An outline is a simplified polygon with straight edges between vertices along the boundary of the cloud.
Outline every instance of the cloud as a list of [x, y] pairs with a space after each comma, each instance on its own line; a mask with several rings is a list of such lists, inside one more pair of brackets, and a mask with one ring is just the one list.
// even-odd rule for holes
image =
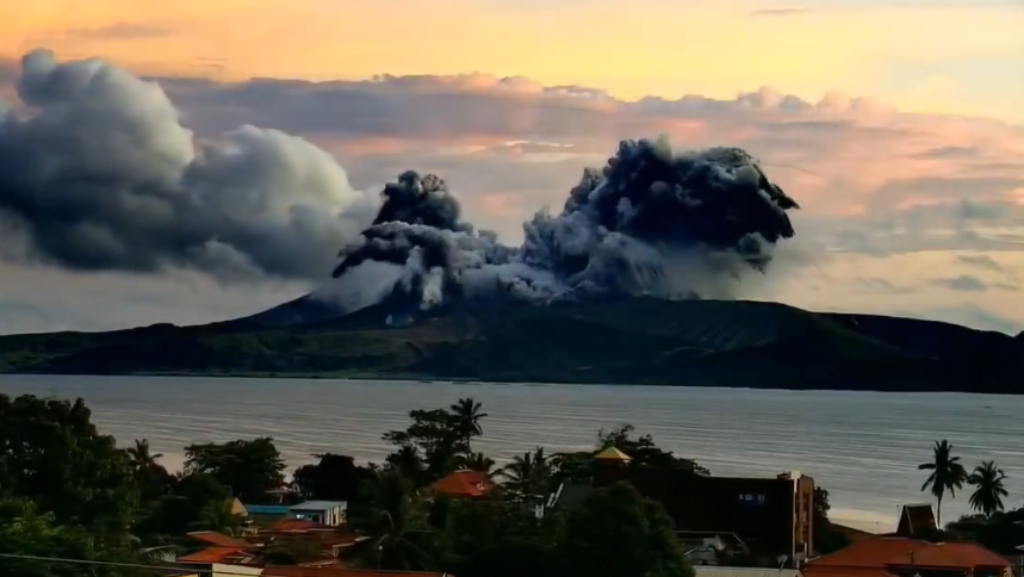
[[958, 255], [957, 258], [960, 262], [974, 267], [999, 272], [1004, 272], [1004, 269], [989, 256], [982, 254], [967, 255]]
[[976, 277], [969, 275], [960, 275], [956, 277], [943, 279], [937, 279], [932, 282], [939, 286], [945, 287], [951, 290], [969, 292], [983, 292], [989, 289], [988, 285], [980, 280]]
[[65, 30], [62, 34], [65, 40], [105, 40], [128, 41], [150, 38], [156, 38], [169, 36], [174, 32], [173, 28], [165, 25], [137, 23], [117, 23], [93, 28], [73, 28]]
[[[474, 74], [455, 76], [379, 76], [369, 80], [316, 82], [272, 78], [226, 83], [194, 78], [154, 78], [175, 108], [166, 121], [188, 128], [171, 128], [183, 153], [172, 156], [175, 175], [191, 164], [224, 167], [202, 171], [202, 201], [235, 210], [273, 163], [224, 163], [218, 152], [245, 149], [235, 140], [239, 126], [255, 125], [252, 134], [283, 145], [271, 158], [320, 157], [308, 147], [314, 144], [336, 158], [354, 196], [370, 197], [407, 167], [443, 175], [462, 204], [468, 219], [516, 244], [522, 237], [521, 223], [546, 204], [557, 212], [584, 167], [601, 165], [620, 138], [668, 134], [679, 149], [735, 144], [760, 157], [770, 176], [801, 202], [804, 210], [793, 218], [799, 234], [790, 256], [799, 274], [768, 276], [747, 295], [814, 308], [890, 312], [909, 310], [982, 324], [998, 316], [1000, 327], [1024, 323], [1024, 313], [1017, 312], [1016, 280], [1004, 273], [1024, 267], [1024, 128], [986, 119], [903, 113], [876, 100], [831, 93], [813, 102], [766, 87], [723, 100], [695, 94], [672, 100], [657, 98], [623, 101], [600, 90], [578, 86], [548, 86], [523, 78]], [[198, 255], [221, 262], [235, 260], [239, 276], [251, 267], [285, 278], [304, 280], [333, 259], [341, 237], [320, 241], [321, 228], [293, 228], [289, 219], [264, 221], [247, 217], [235, 224], [247, 232], [261, 229], [253, 223], [275, 222], [276, 230], [303, 234], [291, 243], [252, 245], [250, 235], [224, 235], [204, 218], [197, 218], [200, 242]], [[120, 244], [149, 253], [133, 270], [176, 276], [184, 265], [197, 273], [215, 268], [128, 236]], [[273, 200], [315, 208], [342, 187], [290, 180], [265, 187]], [[934, 281], [940, 268], [942, 280], [972, 275], [991, 289], [984, 293], [987, 316], [956, 313], [965, 293]], [[173, 312], [183, 301], [143, 314], [141, 304], [131, 318], [144, 322], [185, 318]], [[75, 231], [83, 247], [104, 247], [109, 241], [95, 231]], [[123, 213], [161, 228], [157, 213], [133, 209]], [[302, 247], [324, 247], [289, 264], [298, 238]], [[253, 254], [268, 247], [278, 249], [279, 259], [254, 259]], [[257, 310], [267, 302], [250, 294], [248, 310]], [[283, 291], [298, 294], [307, 286], [300, 282]], [[342, 206], [316, 213], [332, 219]], [[275, 131], [302, 136], [303, 146]], [[294, 146], [306, 151], [297, 157], [283, 153]], [[246, 184], [240, 188], [224, 187], [227, 178]], [[979, 264], [981, 255], [1003, 270]]]
[[754, 10], [750, 12], [751, 16], [760, 18], [763, 17], [785, 17], [796, 16], [808, 13], [812, 11], [810, 8], [804, 7], [791, 7], [789, 8], [771, 8]]
[[332, 260], [327, 247], [347, 243], [366, 225], [363, 221], [373, 214], [372, 202], [352, 189], [346, 173], [327, 153], [298, 137], [246, 125], [197, 145], [160, 88], [97, 60], [58, 64], [49, 52], [39, 51], [26, 55], [17, 89], [30, 114], [0, 116], [0, 211], [25, 240], [26, 258], [38, 258], [73, 270], [158, 272], [174, 266], [192, 267], [230, 280], [263, 276], [313, 280], [328, 272]]

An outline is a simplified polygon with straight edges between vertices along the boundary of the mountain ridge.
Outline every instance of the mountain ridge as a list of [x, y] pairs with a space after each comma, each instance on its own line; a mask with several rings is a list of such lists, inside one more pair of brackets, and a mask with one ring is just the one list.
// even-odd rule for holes
[[389, 308], [380, 304], [349, 314], [295, 324], [259, 324], [247, 319], [181, 327], [167, 324], [97, 333], [64, 332], [0, 337], [0, 373], [151, 374], [448, 379], [508, 382], [592, 383], [802, 389], [977, 392], [1017, 394], [1024, 392], [1019, 376], [1024, 365], [1024, 339], [937, 321], [848, 313], [816, 313], [773, 302], [700, 300], [668, 301], [651, 298], [631, 298], [598, 302], [539, 306], [498, 304], [441, 309], [425, 313], [411, 323], [388, 326]]

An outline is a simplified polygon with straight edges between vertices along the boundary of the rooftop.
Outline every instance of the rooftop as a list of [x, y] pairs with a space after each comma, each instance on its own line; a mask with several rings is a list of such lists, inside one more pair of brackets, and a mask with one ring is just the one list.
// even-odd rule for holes
[[219, 563], [231, 557], [244, 556], [244, 549], [236, 547], [210, 547], [178, 558], [175, 562], [187, 564], [202, 564]]
[[405, 571], [382, 571], [361, 569], [330, 567], [269, 566], [267, 566], [261, 573], [261, 577], [452, 577], [441, 573]]
[[432, 490], [441, 494], [457, 497], [480, 497], [489, 493], [495, 485], [488, 474], [483, 472], [467, 470], [460, 470], [443, 477], [431, 485]]
[[887, 570], [892, 567], [909, 566], [956, 569], [973, 569], [977, 567], [1005, 567], [1009, 565], [1006, 559], [974, 543], [933, 543], [901, 537], [880, 537], [856, 541], [847, 547], [829, 555], [811, 561], [804, 566], [804, 574], [809, 577], [838, 577], [836, 570], [842, 568], [842, 573], [847, 574], [849, 569], [874, 569]]
[[187, 533], [186, 536], [195, 541], [216, 547], [232, 547], [241, 549], [250, 547], [251, 544], [243, 540], [237, 539], [221, 533], [213, 531], [197, 531]]
[[272, 532], [305, 532], [315, 530], [332, 529], [326, 525], [307, 520], [297, 519], [282, 519], [272, 525], [269, 529]]
[[283, 516], [289, 511], [290, 507], [286, 505], [267, 504], [263, 505], [257, 504], [243, 504], [247, 512], [251, 515], [279, 515]]
[[764, 568], [699, 565], [694, 565], [693, 568], [696, 577], [801, 577], [800, 570], [794, 569]]
[[289, 510], [315, 510], [319, 511], [332, 509], [338, 507], [343, 509], [347, 508], [347, 502], [342, 501], [313, 500], [315, 501], [307, 501], [288, 507]]
[[613, 446], [610, 446], [597, 453], [594, 457], [595, 460], [612, 461], [627, 462], [631, 461], [631, 457], [625, 453]]

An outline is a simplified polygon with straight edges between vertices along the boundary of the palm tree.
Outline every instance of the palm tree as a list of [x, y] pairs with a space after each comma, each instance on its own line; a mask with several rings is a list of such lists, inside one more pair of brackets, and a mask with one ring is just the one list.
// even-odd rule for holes
[[495, 461], [482, 452], [477, 452], [466, 455], [462, 455], [459, 461], [460, 465], [470, 470], [486, 473], [490, 475], [495, 464]]
[[1002, 498], [1009, 495], [1004, 486], [1004, 482], [1007, 477], [1004, 471], [996, 466], [995, 461], [984, 461], [981, 465], [977, 466], [967, 479], [968, 483], [976, 488], [968, 500], [974, 510], [979, 511], [989, 518], [996, 512], [1004, 509]]
[[549, 487], [552, 475], [552, 466], [543, 447], [538, 447], [533, 451], [528, 451], [521, 455], [514, 457], [513, 461], [498, 471], [505, 480], [504, 484], [509, 493], [527, 501], [545, 497]]
[[146, 470], [155, 465], [157, 460], [164, 456], [158, 453], [153, 455], [150, 451], [150, 446], [147, 439], [141, 440], [135, 440], [135, 446], [127, 448], [126, 451], [131, 461], [137, 470]]
[[234, 498], [230, 498], [209, 503], [201, 510], [199, 520], [191, 525], [196, 528], [215, 531], [232, 536], [237, 535], [245, 521], [243, 516], [235, 512], [233, 508]]
[[948, 491], [953, 498], [956, 490], [962, 488], [964, 483], [967, 479], [967, 473], [960, 461], [960, 457], [952, 455], [953, 447], [946, 439], [940, 441], [936, 441], [933, 450], [933, 461], [918, 465], [918, 469], [932, 471], [921, 488], [922, 492], [929, 490], [937, 501], [937, 525], [941, 528], [941, 507], [944, 494]]
[[367, 510], [358, 518], [353, 519], [355, 527], [362, 533], [368, 536], [373, 546], [368, 550], [369, 556], [361, 561], [370, 568], [400, 570], [420, 570], [428, 568], [430, 561], [427, 544], [429, 537], [426, 510], [411, 483], [395, 469], [382, 471], [370, 488]]
[[477, 402], [470, 398], [461, 398], [450, 407], [454, 428], [461, 442], [468, 447], [472, 438], [482, 435], [483, 431], [480, 420], [489, 415], [482, 412], [482, 403]]

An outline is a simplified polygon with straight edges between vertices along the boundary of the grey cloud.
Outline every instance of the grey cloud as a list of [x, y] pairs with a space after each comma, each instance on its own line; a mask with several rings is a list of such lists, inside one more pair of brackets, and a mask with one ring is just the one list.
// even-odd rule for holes
[[970, 266], [997, 272], [1004, 272], [1004, 269], [989, 256], [982, 254], [976, 254], [974, 255], [957, 255], [957, 259], [961, 262], [970, 265]]
[[0, 210], [18, 223], [38, 258], [74, 269], [154, 272], [177, 266], [193, 267], [234, 280], [254, 275], [316, 280], [328, 272], [333, 260], [329, 247], [342, 245], [357, 234], [373, 214], [373, 204], [351, 188], [346, 172], [326, 153], [302, 139], [279, 132], [243, 126], [197, 148], [189, 131], [180, 125], [174, 107], [158, 87], [96, 60], [57, 64], [50, 53], [41, 51], [26, 56], [18, 88], [21, 99], [35, 110], [31, 117], [0, 116]]
[[954, 146], [946, 146], [944, 147], [936, 148], [920, 154], [916, 156], [923, 158], [938, 159], [972, 159], [980, 157], [980, 152], [976, 147]]
[[973, 292], [983, 292], [989, 290], [988, 285], [976, 277], [969, 275], [961, 275], [953, 278], [936, 279], [931, 282], [934, 284], [954, 291]]

